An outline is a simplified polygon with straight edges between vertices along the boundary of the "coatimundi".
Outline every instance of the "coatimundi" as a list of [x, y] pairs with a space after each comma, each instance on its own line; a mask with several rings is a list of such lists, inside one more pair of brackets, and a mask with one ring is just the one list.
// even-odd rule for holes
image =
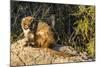
[[25, 40], [25, 46], [29, 46], [30, 44], [34, 45], [34, 34], [30, 31], [29, 27], [31, 24], [33, 20], [33, 17], [29, 16], [24, 18], [23, 17], [21, 24], [22, 29], [23, 29]]
[[24, 17], [22, 20], [21, 24], [24, 34], [26, 40], [26, 44], [30, 44], [34, 45], [38, 47], [44, 47], [45, 48], [52, 47], [52, 45], [54, 45], [56, 41], [57, 38], [54, 31], [53, 32], [52, 26], [48, 25], [47, 22], [39, 21], [38, 21], [32, 17], [30, 16], [26, 16], [28, 17]]

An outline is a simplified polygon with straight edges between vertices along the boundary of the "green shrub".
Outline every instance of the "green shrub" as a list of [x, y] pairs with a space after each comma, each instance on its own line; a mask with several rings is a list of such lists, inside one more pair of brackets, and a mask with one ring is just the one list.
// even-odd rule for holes
[[88, 56], [92, 58], [95, 57], [95, 40], [93, 39], [88, 42], [90, 43], [87, 43], [87, 48]]

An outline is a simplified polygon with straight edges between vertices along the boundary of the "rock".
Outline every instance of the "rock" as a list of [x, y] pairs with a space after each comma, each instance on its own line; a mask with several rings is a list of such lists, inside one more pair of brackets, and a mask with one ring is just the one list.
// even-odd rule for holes
[[88, 55], [87, 52], [80, 52], [80, 56], [84, 59], [88, 59]]
[[11, 45], [11, 66], [15, 66], [28, 65], [44, 64], [48, 64], [61, 63], [74, 62], [85, 61], [85, 59], [84, 59], [82, 54], [78, 55], [77, 56], [77, 51], [75, 51], [72, 47], [68, 46], [65, 46], [57, 45], [51, 49], [47, 48], [37, 48], [29, 46], [25, 47], [24, 44], [25, 43], [23, 38], [22, 40], [20, 40], [12, 44]]
[[64, 46], [57, 44], [56, 47], [52, 48], [55, 50], [63, 52], [67, 54], [76, 55], [77, 55], [77, 51], [73, 48], [70, 46]]

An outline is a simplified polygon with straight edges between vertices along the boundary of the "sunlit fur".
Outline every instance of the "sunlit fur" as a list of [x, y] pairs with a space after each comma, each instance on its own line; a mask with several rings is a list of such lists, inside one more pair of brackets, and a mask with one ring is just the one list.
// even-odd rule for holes
[[24, 18], [23, 17], [21, 24], [24, 34], [26, 44], [25, 42], [25, 46], [26, 45], [34, 44], [34, 36], [32, 32], [30, 31], [29, 27], [33, 20], [33, 17], [29, 16]]
[[55, 44], [55, 42], [54, 33], [49, 25], [45, 22], [42, 22], [42, 21], [38, 23], [38, 25], [36, 35], [36, 42], [39, 47], [49, 47]]
[[[29, 41], [26, 43], [29, 43], [31, 39], [31, 42], [34, 42], [35, 44], [35, 46], [40, 47], [46, 48], [50, 47], [55, 44], [56, 41], [55, 40], [54, 30], [53, 32], [52, 27], [47, 24], [47, 22], [40, 21], [36, 22], [33, 22], [36, 20], [32, 18], [34, 17], [29, 16], [24, 18], [23, 17], [21, 25], [23, 30], [26, 41]], [[35, 25], [35, 23], [38, 23], [36, 27], [38, 28], [30, 29], [30, 26], [36, 26]], [[32, 31], [36, 30], [34, 34]], [[32, 22], [33, 25], [31, 25]], [[31, 27], [31, 28], [32, 28], [33, 27]], [[35, 37], [35, 38], [34, 39], [34, 37]]]

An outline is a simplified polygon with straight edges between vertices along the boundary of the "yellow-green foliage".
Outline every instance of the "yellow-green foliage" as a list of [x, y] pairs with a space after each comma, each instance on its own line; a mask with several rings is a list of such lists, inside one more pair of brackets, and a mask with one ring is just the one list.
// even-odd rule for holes
[[[83, 38], [82, 41], [83, 43], [84, 41], [84, 45], [86, 48], [85, 49], [88, 53], [89, 57], [90, 57], [94, 58], [95, 54], [95, 9], [93, 5], [92, 7], [90, 6], [91, 7], [87, 6], [89, 7], [83, 6], [79, 6], [79, 13], [76, 14], [78, 15], [80, 19], [75, 22], [75, 23], [73, 24], [78, 26], [74, 27], [76, 34], [76, 35], [81, 34]], [[81, 48], [83, 48], [82, 46]]]
[[87, 50], [89, 57], [94, 57], [95, 55], [95, 40], [93, 39], [88, 42], [90, 43], [87, 43]]
[[[94, 6], [89, 6], [91, 7], [87, 6], [89, 7], [83, 6], [79, 6], [79, 10], [77, 14], [80, 18], [80, 20], [78, 20], [73, 24], [76, 25], [77, 23], [77, 27], [75, 27], [76, 34], [82, 34], [84, 36], [82, 37], [86, 37], [89, 38], [87, 37], [91, 35], [88, 35], [89, 30], [91, 32], [96, 32], [94, 31], [95, 27], [95, 10]], [[81, 19], [81, 17], [82, 17], [82, 18]]]
[[75, 23], [79, 23], [78, 24], [76, 28], [75, 27], [76, 33], [77, 34], [81, 33], [83, 37], [87, 37], [88, 35], [89, 26], [88, 19], [86, 17], [84, 20], [80, 20]]

